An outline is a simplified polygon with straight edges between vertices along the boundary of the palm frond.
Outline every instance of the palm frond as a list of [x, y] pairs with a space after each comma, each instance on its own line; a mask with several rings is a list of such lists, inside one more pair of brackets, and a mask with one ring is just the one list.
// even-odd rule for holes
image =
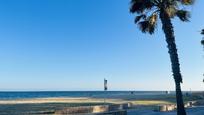
[[[201, 44], [204, 45], [204, 37], [201, 41]], [[202, 35], [204, 35], [204, 29], [202, 29], [201, 32]]]
[[130, 5], [131, 3], [130, 12], [132, 13], [136, 13], [134, 12], [139, 13], [143, 13], [145, 10], [150, 9], [154, 6], [154, 4], [152, 0], [131, 0]]
[[148, 29], [149, 34], [153, 34], [155, 30], [156, 26], [155, 28], [156, 25], [149, 25], [149, 31]]
[[202, 41], [201, 39], [201, 44], [204, 45], [204, 38]]
[[188, 11], [184, 10], [179, 10], [176, 12], [176, 16], [182, 21], [189, 21], [190, 15], [190, 13]]
[[204, 29], [202, 29], [201, 32], [202, 35], [204, 35]]
[[173, 5], [169, 5], [166, 9], [166, 11], [170, 18], [173, 18], [176, 14], [177, 10], [175, 6]]
[[149, 21], [151, 25], [156, 25], [157, 21], [157, 14], [151, 14], [153, 15], [149, 16]]
[[150, 16], [145, 20], [138, 23], [140, 30], [144, 33], [146, 33], [153, 34], [155, 30], [157, 22], [157, 16], [158, 15], [154, 14]]
[[142, 21], [138, 23], [140, 30], [144, 33], [148, 32], [149, 22], [147, 21]]
[[146, 15], [142, 14], [143, 15], [136, 16], [135, 21], [135, 23], [137, 23], [142, 19], [146, 20], [144, 19], [146, 19]]
[[176, 0], [179, 2], [184, 5], [191, 5], [196, 1], [194, 0]]

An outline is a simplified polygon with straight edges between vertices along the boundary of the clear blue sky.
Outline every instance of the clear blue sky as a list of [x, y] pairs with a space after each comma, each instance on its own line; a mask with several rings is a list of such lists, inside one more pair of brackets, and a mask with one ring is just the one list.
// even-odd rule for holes
[[[167, 51], [164, 35], [159, 24], [154, 36], [141, 33], [134, 23], [134, 16], [129, 13], [129, 0], [39, 0], [0, 0], [0, 90], [103, 90], [103, 78], [108, 79], [110, 90], [174, 90], [174, 85], [169, 58]], [[176, 41], [177, 42], [184, 84], [182, 84], [183, 90], [200, 90], [204, 89], [204, 84], [202, 83], [204, 68], [204, 52], [200, 44], [201, 36], [199, 32], [204, 25], [204, 16], [202, 11], [204, 11], [204, 0], [197, 0], [194, 6], [190, 8], [192, 15], [191, 22], [187, 23], [182, 23], [177, 19], [173, 22], [175, 27]]]

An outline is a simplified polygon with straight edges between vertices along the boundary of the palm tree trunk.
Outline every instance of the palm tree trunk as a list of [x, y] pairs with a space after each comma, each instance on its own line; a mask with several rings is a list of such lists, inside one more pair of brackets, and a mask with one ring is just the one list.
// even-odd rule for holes
[[167, 44], [168, 52], [170, 56], [171, 63], [173, 75], [175, 81], [176, 91], [177, 110], [177, 115], [186, 115], [185, 109], [184, 107], [183, 98], [181, 90], [180, 83], [182, 83], [182, 77], [180, 71], [180, 67], [177, 51], [175, 40], [174, 32], [172, 22], [171, 24], [171, 20], [167, 13], [166, 13], [165, 10], [164, 10], [160, 12], [160, 17], [162, 24], [162, 28], [165, 34]]

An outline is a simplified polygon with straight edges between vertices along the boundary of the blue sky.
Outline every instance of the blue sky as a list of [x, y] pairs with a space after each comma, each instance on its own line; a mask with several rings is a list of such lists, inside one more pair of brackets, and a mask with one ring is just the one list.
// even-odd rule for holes
[[[166, 46], [164, 35], [159, 24], [155, 34], [151, 36], [140, 32], [134, 22], [134, 15], [129, 13], [129, 1], [127, 0], [45, 0], [1, 0], [0, 5], [0, 90], [103, 90], [103, 78], [108, 79], [110, 90], [174, 90], [174, 83], [172, 75], [169, 57]], [[204, 69], [204, 52], [200, 44], [201, 36], [199, 32], [204, 26], [204, 15], [202, 15], [204, 1], [199, 0], [189, 9], [192, 13], [192, 17], [190, 23], [182, 23], [177, 18], [173, 21], [181, 67], [184, 82], [182, 85], [183, 90], [202, 90], [204, 86], [202, 82]]]

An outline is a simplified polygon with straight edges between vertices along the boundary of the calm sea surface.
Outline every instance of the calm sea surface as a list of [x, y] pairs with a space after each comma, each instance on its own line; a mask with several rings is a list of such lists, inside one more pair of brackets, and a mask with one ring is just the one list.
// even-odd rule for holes
[[99, 91], [41, 91], [23, 92], [7, 92], [3, 91], [5, 92], [0, 92], [0, 100], [18, 99], [33, 98], [42, 98], [59, 97], [90, 97], [95, 96], [93, 97], [108, 95], [127, 95], [131, 94], [138, 95], [156, 95], [165, 94], [165, 92], [163, 91], [105, 91], [107, 92]]

